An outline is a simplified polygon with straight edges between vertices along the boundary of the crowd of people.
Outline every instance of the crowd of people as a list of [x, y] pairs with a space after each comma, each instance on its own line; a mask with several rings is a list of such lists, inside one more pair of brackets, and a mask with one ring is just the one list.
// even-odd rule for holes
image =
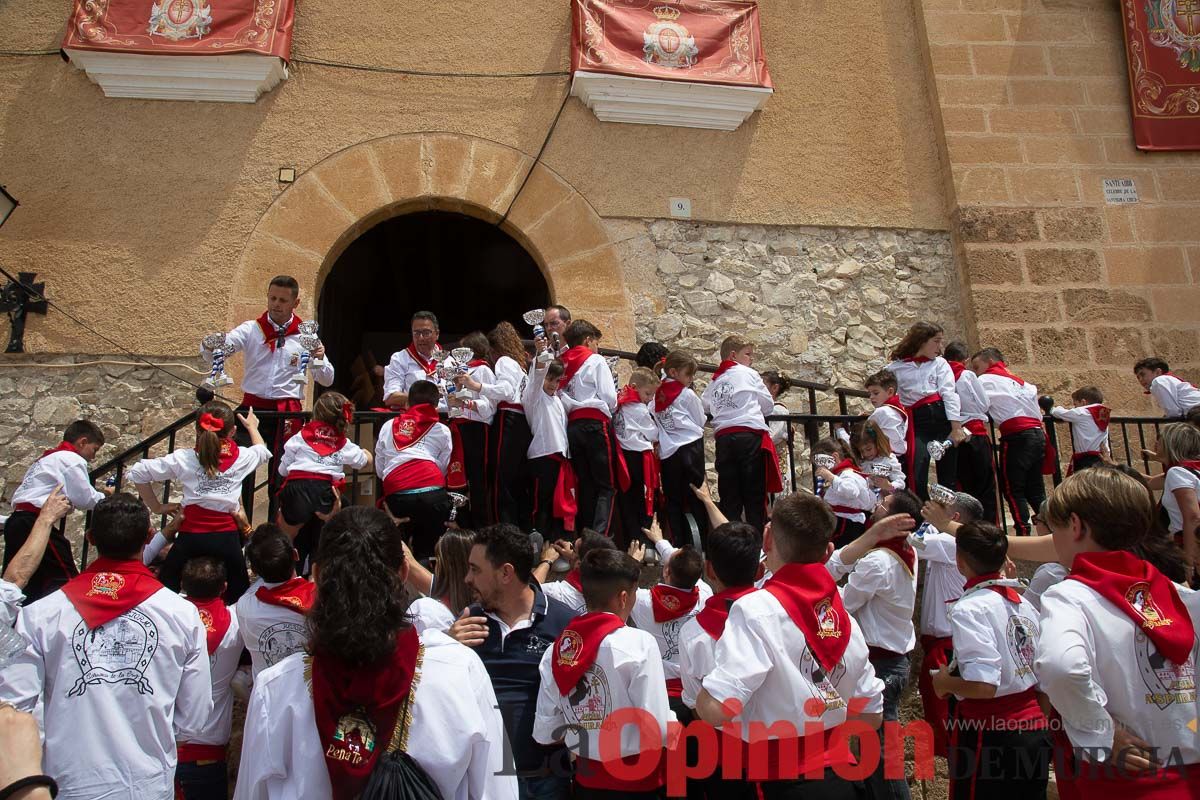
[[[864, 380], [873, 413], [811, 447], [817, 493], [788, 485], [777, 445], [787, 377], [753, 370], [754, 343], [737, 334], [721, 342], [721, 364], [698, 394], [695, 355], [648, 344], [624, 387], [597, 350], [602, 331], [555, 305], [530, 352], [508, 322], [461, 340], [472, 356], [455, 360], [441, 349], [433, 312], [412, 316], [412, 343], [389, 361], [382, 400], [391, 411], [370, 450], [349, 439], [355, 406], [335, 390], [319, 394], [304, 425], [254, 413], [301, 409], [299, 285], [284, 275], [270, 282], [267, 312], [226, 335], [226, 346], [245, 353], [244, 398], [237, 410], [215, 399], [196, 412], [195, 446], [131, 464], [124, 474], [138, 495], [92, 486], [87, 468], [105, 442], [98, 425], [80, 419], [26, 471], [6, 523], [0, 623], [0, 797], [227, 798], [235, 696], [248, 698], [234, 789], [235, 798], [790, 798], [907, 800], [904, 738], [916, 738], [916, 761], [946, 756], [954, 800], [1045, 793], [1052, 763], [1060, 796], [1192, 797], [1200, 788], [1192, 589], [1200, 521], [1200, 392], [1154, 357], [1135, 364], [1135, 376], [1169, 416], [1148, 456], [1163, 467], [1151, 476], [1111, 463], [1108, 408], [1098, 387], [1081, 387], [1049, 414], [1072, 425], [1071, 475], [1047, 496], [1044, 474], [1053, 465], [1037, 389], [1012, 373], [994, 347], [971, 352], [930, 323], [916, 323], [891, 353], [891, 364]], [[243, 485], [264, 465], [282, 477], [277, 519], [251, 529], [242, 510]], [[80, 572], [59, 523], [75, 509], [92, 512], [86, 535], [99, 556]], [[342, 505], [345, 471], [374, 469], [382, 488], [378, 508]], [[923, 726], [899, 726], [899, 708], [917, 655]], [[705, 429], [715, 433], [716, 502], [706, 487]], [[1028, 583], [1016, 577], [1013, 559], [1041, 564]], [[322, 362], [311, 375], [329, 387], [334, 368]], [[998, 527], [1002, 503], [1013, 521], [1010, 533]]]

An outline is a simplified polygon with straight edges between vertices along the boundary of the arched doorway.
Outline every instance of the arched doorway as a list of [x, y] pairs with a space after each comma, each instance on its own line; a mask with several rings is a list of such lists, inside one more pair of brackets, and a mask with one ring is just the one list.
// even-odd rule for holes
[[374, 225], [348, 244], [332, 266], [322, 286], [317, 306], [321, 337], [334, 361], [337, 377], [335, 387], [362, 405], [379, 402], [382, 383], [377, 368], [386, 365], [390, 356], [410, 342], [410, 316], [421, 308], [433, 311], [439, 316], [443, 343], [449, 343], [474, 330], [486, 331], [503, 319], [513, 323], [523, 335], [529, 332], [520, 315], [532, 308], [545, 307], [550, 301], [550, 289], [535, 260], [517, 241], [495, 225], [461, 213], [431, 210], [396, 216]]

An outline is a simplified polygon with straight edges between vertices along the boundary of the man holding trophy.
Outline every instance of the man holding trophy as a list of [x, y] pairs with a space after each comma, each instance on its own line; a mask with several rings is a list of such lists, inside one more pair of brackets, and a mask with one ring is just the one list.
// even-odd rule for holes
[[[257, 319], [244, 322], [228, 333], [209, 335], [202, 343], [201, 354], [211, 360], [213, 372], [204, 384], [214, 389], [231, 384], [232, 380], [224, 372], [224, 362], [228, 356], [240, 351], [244, 354], [243, 395], [239, 409], [243, 414], [248, 407], [260, 411], [301, 412], [309, 371], [321, 386], [330, 386], [334, 379], [334, 367], [325, 358], [325, 349], [316, 336], [316, 322], [303, 322], [294, 312], [299, 304], [299, 285], [294, 277], [283, 275], [272, 278], [268, 287], [267, 310]], [[300, 428], [301, 419], [281, 420], [267, 417], [262, 420], [261, 429], [265, 441], [273, 454], [272, 471], [283, 449], [283, 443]], [[239, 445], [249, 446], [245, 431], [239, 428], [236, 437]]]
[[[436, 315], [429, 311], [417, 311], [411, 318], [412, 341], [407, 348], [393, 354], [385, 370], [383, 391], [384, 405], [395, 408], [402, 408], [407, 405], [408, 390], [417, 380], [437, 381], [439, 360], [436, 356], [441, 349], [438, 342], [439, 324]], [[445, 413], [447, 409], [444, 399], [439, 405], [439, 410]]]

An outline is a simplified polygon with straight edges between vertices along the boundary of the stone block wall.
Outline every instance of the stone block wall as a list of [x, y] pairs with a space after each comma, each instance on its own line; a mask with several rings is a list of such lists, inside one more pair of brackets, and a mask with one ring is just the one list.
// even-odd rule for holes
[[[1197, 382], [1200, 375], [1200, 153], [1147, 153], [1134, 149], [1120, 6], [1115, 0], [916, 0], [927, 44], [935, 113], [940, 119], [956, 254], [970, 295], [965, 311], [976, 325], [979, 343], [1001, 347], [1018, 372], [1059, 396], [1087, 382], [1100, 386], [1118, 413], [1157, 413], [1130, 373], [1133, 362], [1152, 353], [1167, 359], [1173, 370]], [[1107, 204], [1103, 179], [1130, 179], [1137, 185], [1138, 204]]]
[[[619, 254], [634, 314], [638, 343], [653, 340], [691, 351], [701, 361], [717, 362], [720, 340], [733, 333], [745, 334], [757, 344], [757, 369], [776, 368], [791, 376], [857, 388], [865, 376], [887, 362], [887, 354], [914, 320], [927, 319], [941, 323], [953, 338], [966, 334], [949, 233], [937, 231], [832, 227], [730, 225], [688, 221], [608, 219], [606, 223]], [[787, 399], [798, 407], [804, 399], [798, 393]]]

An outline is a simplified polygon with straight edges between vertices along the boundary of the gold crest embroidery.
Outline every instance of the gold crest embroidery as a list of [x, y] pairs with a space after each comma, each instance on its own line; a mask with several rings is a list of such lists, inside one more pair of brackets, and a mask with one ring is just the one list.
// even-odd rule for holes
[[93, 576], [90, 589], [85, 596], [105, 596], [115, 600], [126, 582], [123, 576], [116, 573], [106, 572], [100, 572]]
[[577, 663], [581, 654], [582, 646], [582, 638], [576, 631], [569, 629], [563, 632], [557, 655], [557, 660], [560, 665], [572, 667]]
[[817, 634], [819, 638], [841, 638], [842, 632], [839, 627], [837, 615], [833, 612], [831, 600], [823, 599], [814, 606], [814, 612], [817, 618]]
[[1151, 596], [1149, 584], [1145, 582], [1139, 582], [1132, 585], [1126, 592], [1125, 599], [1129, 604], [1139, 615], [1142, 619], [1142, 628], [1152, 629], [1173, 624], [1173, 620], [1163, 615]]
[[204, 609], [199, 609], [200, 618], [206, 630], [210, 633], [215, 632], [215, 626], [213, 618], [210, 612]]

